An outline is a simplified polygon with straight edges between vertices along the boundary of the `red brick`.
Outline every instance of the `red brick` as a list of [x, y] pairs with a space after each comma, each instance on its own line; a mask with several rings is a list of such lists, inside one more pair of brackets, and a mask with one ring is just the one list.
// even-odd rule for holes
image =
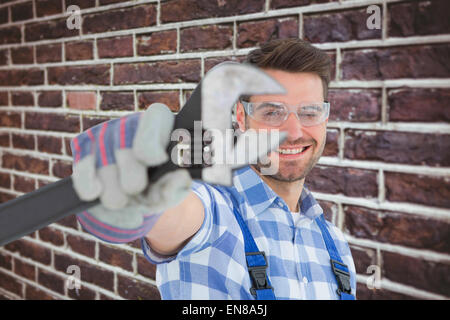
[[62, 1], [60, 0], [36, 0], [35, 3], [36, 7], [36, 11], [37, 17], [47, 16], [52, 15], [59, 14], [63, 12], [62, 5]]
[[344, 51], [343, 53], [341, 66], [343, 79], [348, 80], [352, 79], [361, 80], [377, 80], [407, 78], [448, 78], [450, 75], [450, 70], [447, 63], [450, 52], [450, 44], [439, 44], [437, 45], [428, 45], [395, 47], [391, 47], [380, 49], [369, 49]]
[[12, 188], [11, 187], [11, 178], [9, 173], [6, 173], [0, 172], [0, 187], [8, 189]]
[[357, 274], [367, 274], [367, 268], [371, 265], [377, 265], [377, 259], [376, 250], [369, 248], [350, 246], [352, 256], [354, 261]]
[[11, 17], [13, 22], [31, 19], [33, 18], [33, 6], [32, 1], [28, 1], [30, 2], [25, 2], [13, 5], [10, 7], [11, 13]]
[[0, 203], [3, 203], [11, 200], [17, 197], [15, 195], [3, 192], [0, 192]]
[[0, 146], [5, 147], [9, 147], [10, 145], [10, 138], [9, 133], [5, 132], [1, 133], [0, 134]]
[[73, 66], [51, 67], [48, 68], [48, 80], [49, 84], [71, 85], [76, 84], [85, 84], [108, 85], [110, 84], [110, 66], [106, 64], [101, 65]]
[[9, 251], [21, 253], [19, 254], [24, 257], [29, 258], [38, 262], [46, 265], [50, 265], [51, 259], [51, 254], [50, 250], [37, 244], [36, 244], [24, 239], [20, 239], [5, 245], [5, 249]]
[[83, 15], [83, 34], [88, 34], [136, 28], [152, 26], [156, 24], [156, 5], [142, 5], [138, 6], [105, 11], [98, 13]]
[[121, 2], [123, 0], [99, 0], [99, 4], [101, 5], [105, 5], [115, 3]]
[[450, 208], [450, 178], [420, 175], [399, 173], [385, 172], [386, 198], [387, 200], [397, 202], [408, 202], [421, 204], [436, 207], [441, 207]]
[[323, 210], [323, 213], [326, 220], [332, 222], [333, 224], [336, 218], [336, 213], [338, 209], [336, 204], [332, 202], [320, 200], [318, 200], [319, 205], [320, 205]]
[[179, 111], [180, 107], [179, 102], [179, 95], [178, 91], [147, 91], [145, 92], [138, 92], [138, 102], [140, 110], [144, 110], [148, 108], [151, 104], [157, 102], [166, 104], [173, 112]]
[[77, 222], [76, 215], [71, 215], [57, 221], [57, 224], [67, 227], [77, 230], [78, 230], [78, 224]]
[[60, 91], [43, 91], [38, 93], [38, 105], [41, 107], [61, 107], [62, 105], [62, 92]]
[[69, 248], [73, 251], [84, 255], [93, 258], [95, 258], [95, 242], [90, 240], [88, 240], [78, 236], [68, 234], [66, 238]]
[[[96, 0], [71, 0], [70, 3], [72, 5], [76, 5], [80, 7], [80, 9], [91, 8], [96, 6]], [[68, 7], [67, 4], [66, 6]]]
[[25, 86], [40, 85], [44, 84], [44, 71], [36, 68], [32, 68], [30, 69], [9, 69], [4, 71], [0, 71], [0, 86]]
[[93, 41], [91, 40], [87, 40], [83, 41], [78, 41], [65, 43], [65, 55], [66, 61], [82, 60], [86, 60], [93, 59]]
[[48, 136], [42, 136], [38, 135], [37, 138], [37, 149], [42, 152], [52, 153], [57, 154], [62, 154], [62, 140], [60, 137]]
[[156, 265], [153, 264], [148, 261], [145, 257], [141, 255], [137, 255], [137, 270], [138, 274], [151, 279], [156, 279]]
[[51, 227], [44, 227], [38, 231], [39, 235], [39, 239], [46, 242], [50, 242], [52, 244], [56, 246], [60, 246], [64, 245], [64, 237], [62, 232], [58, 230]]
[[34, 47], [19, 47], [15, 48], [11, 48], [11, 59], [13, 64], [30, 64], [34, 63], [33, 48]]
[[[81, 281], [91, 283], [111, 291], [114, 291], [114, 274], [109, 270], [103, 268], [72, 257], [68, 255], [59, 254], [55, 252], [54, 259], [54, 265], [56, 270], [66, 273], [69, 266], [72, 265], [78, 266], [80, 269], [80, 273]], [[81, 290], [84, 290], [82, 286]]]
[[97, 39], [97, 49], [99, 58], [125, 57], [133, 56], [133, 36], [124, 36], [122, 37], [118, 37], [102, 39]]
[[160, 300], [161, 298], [158, 290], [156, 286], [149, 284], [133, 279], [128, 278], [121, 275], [117, 275], [118, 279], [118, 291], [119, 295], [127, 299], [136, 300]]
[[287, 38], [298, 37], [298, 22], [297, 17], [289, 17], [285, 18], [271, 19], [239, 23], [237, 33], [237, 47], [243, 48], [256, 46], [269, 40]]
[[381, 39], [381, 29], [368, 29], [366, 25], [366, 20], [368, 19], [368, 15], [366, 11], [366, 6], [362, 9], [336, 12], [322, 14], [304, 15], [304, 33], [305, 39], [313, 43], [335, 42], [339, 42], [355, 40], [378, 39]]
[[223, 1], [195, 0], [174, 0], [161, 3], [161, 23], [182, 21], [199, 19], [203, 18], [224, 17], [226, 16], [241, 15], [249, 13], [260, 12], [264, 10], [265, 0], [249, 0], [245, 1], [235, 0]]
[[37, 63], [62, 62], [62, 45], [59, 43], [56, 44], [40, 45], [36, 46], [36, 57]]
[[315, 166], [306, 177], [305, 184], [310, 190], [326, 193], [337, 194], [341, 194], [352, 197], [376, 198], [378, 195], [378, 189], [377, 176], [376, 172], [367, 170], [335, 167]]
[[72, 115], [57, 114], [43, 113], [37, 113], [29, 112], [25, 114], [25, 129], [31, 129], [49, 131], [75, 132], [79, 132], [80, 128], [79, 117]]
[[33, 281], [35, 280], [36, 274], [35, 266], [32, 265], [19, 259], [14, 259], [14, 273], [18, 275]]
[[32, 92], [18, 91], [16, 92], [12, 92], [11, 95], [11, 101], [13, 106], [33, 106], [34, 104], [34, 97]]
[[127, 110], [131, 111], [134, 110], [134, 92], [119, 92], [113, 91], [111, 92], [101, 92], [101, 97], [100, 110]]
[[5, 112], [4, 111], [0, 111], [0, 126], [5, 127], [13, 127], [20, 128], [21, 126], [21, 117], [20, 113], [10, 112], [9, 111]]
[[370, 160], [397, 163], [437, 166], [450, 166], [450, 154], [446, 151], [450, 149], [450, 142], [449, 135], [415, 133], [384, 131], [372, 131], [346, 130], [345, 137], [344, 157], [349, 159]]
[[338, 156], [339, 148], [339, 131], [330, 129], [328, 131], [327, 129], [326, 144], [322, 155], [325, 156]]
[[347, 89], [343, 90], [335, 89], [330, 89], [328, 99], [330, 103], [330, 121], [368, 122], [379, 121], [381, 118], [381, 91], [377, 90], [363, 90]]
[[12, 26], [10, 27], [6, 27], [0, 28], [0, 44], [4, 44], [19, 43], [21, 42], [21, 30], [19, 26]]
[[224, 25], [211, 25], [185, 28], [180, 30], [180, 52], [186, 52], [198, 50], [212, 50], [229, 49], [232, 47], [233, 29], [233, 24], [228, 24]]
[[52, 173], [55, 176], [60, 178], [64, 178], [69, 177], [72, 173], [72, 162], [60, 160], [53, 160]]
[[0, 24], [3, 24], [9, 22], [8, 12], [8, 10], [9, 12], [8, 7], [4, 7], [0, 9]]
[[25, 292], [25, 299], [28, 300], [55, 300], [56, 298], [46, 292], [43, 291], [39, 289], [28, 284], [25, 284], [26, 287]]
[[38, 271], [38, 283], [50, 289], [51, 290], [60, 294], [64, 294], [64, 290], [65, 280], [60, 276], [48, 271], [39, 268]]
[[35, 179], [33, 178], [29, 178], [21, 176], [15, 175], [14, 178], [14, 190], [21, 192], [27, 193], [35, 190]]
[[82, 117], [83, 131], [84, 131], [98, 124], [99, 124], [112, 119], [109, 117], [96, 117], [84, 116]]
[[348, 206], [344, 206], [345, 220], [345, 227], [349, 234], [358, 238], [370, 239], [379, 242], [393, 244], [422, 249], [438, 251], [446, 253], [450, 252], [450, 224], [446, 222], [427, 217], [405, 213], [386, 211], [379, 211], [362, 207]]
[[213, 67], [218, 64], [223, 62], [227, 61], [244, 62], [242, 61], [246, 58], [243, 56], [228, 56], [226, 57], [219, 57], [209, 58], [205, 58], [204, 66], [204, 70], [205, 74]]
[[357, 299], [360, 300], [417, 300], [418, 298], [410, 296], [396, 292], [390, 291], [386, 289], [380, 288], [382, 289], [369, 289], [366, 284], [357, 283]]
[[382, 252], [383, 265], [382, 269], [382, 275], [391, 281], [405, 284], [417, 288], [447, 296], [450, 296], [450, 279], [448, 276], [450, 273], [450, 267], [447, 263], [433, 262], [389, 252]]
[[169, 83], [192, 82], [200, 82], [200, 60], [177, 60], [175, 61], [163, 61], [144, 63], [116, 64], [114, 67], [114, 85], [127, 84], [160, 83], [168, 82]]
[[270, 8], [272, 9], [276, 9], [292, 7], [310, 5], [308, 4], [324, 3], [333, 2], [337, 2], [340, 0], [271, 0], [270, 3]]
[[73, 299], [78, 300], [94, 300], [96, 297], [96, 292], [91, 290], [86, 287], [81, 286], [81, 288], [77, 290], [76, 288], [72, 289], [68, 289], [68, 296]]
[[6, 253], [0, 252], [0, 266], [2, 269], [11, 270], [12, 270], [12, 256]]
[[8, 92], [4, 91], [2, 92], [0, 92], [0, 106], [7, 106], [9, 105], [8, 98]]
[[39, 159], [29, 156], [20, 156], [4, 152], [2, 158], [4, 168], [14, 169], [20, 171], [24, 171], [33, 173], [40, 174], [48, 175], [49, 171], [49, 165], [48, 160]]
[[115, 248], [110, 246], [107, 246], [101, 243], [99, 245], [99, 260], [104, 262], [109, 265], [116, 266], [129, 271], [133, 271], [132, 263], [133, 259], [133, 254], [130, 253], [122, 249]]
[[138, 55], [148, 55], [170, 53], [175, 53], [177, 49], [177, 30], [168, 30], [166, 31], [162, 31], [136, 35], [136, 46]]
[[9, 64], [9, 50], [5, 49], [1, 50], [0, 51], [0, 65], [5, 65]]
[[24, 28], [25, 38], [25, 42], [34, 41], [54, 39], [58, 39], [62, 38], [80, 36], [80, 32], [77, 28], [71, 29], [67, 28], [67, 18], [61, 18], [63, 19], [50, 20], [34, 23], [26, 24]]
[[33, 135], [29, 135], [19, 134], [12, 133], [12, 143], [14, 148], [27, 149], [35, 150], [35, 139]]
[[388, 35], [391, 37], [401, 37], [425, 35], [447, 34], [450, 33], [450, 21], [447, 14], [450, 10], [450, 3], [446, 0], [435, 0], [433, 1], [427, 1], [389, 4], [387, 10], [389, 14], [388, 31]]
[[8, 275], [0, 270], [0, 282], [2, 285], [2, 289], [8, 291], [17, 295], [22, 298], [23, 286], [23, 282], [18, 280], [12, 276]]
[[95, 110], [96, 108], [96, 100], [97, 96], [95, 91], [87, 92], [77, 92], [73, 91], [75, 92], [67, 92], [66, 95], [66, 104], [68, 108], [82, 110]]
[[442, 106], [450, 105], [450, 89], [438, 89], [403, 88], [388, 91], [389, 119], [391, 121], [431, 122], [450, 122], [450, 109]]

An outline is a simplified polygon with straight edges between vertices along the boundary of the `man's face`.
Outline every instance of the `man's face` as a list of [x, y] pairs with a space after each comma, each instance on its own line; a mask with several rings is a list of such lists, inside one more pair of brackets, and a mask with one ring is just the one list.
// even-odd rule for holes
[[[309, 146], [306, 150], [300, 153], [290, 154], [274, 151], [269, 154], [270, 161], [278, 161], [278, 172], [270, 177], [276, 180], [289, 182], [304, 179], [317, 162], [323, 151], [326, 140], [326, 127], [328, 120], [318, 125], [306, 127], [302, 126], [296, 116], [291, 113], [283, 124], [278, 127], [269, 126], [263, 123], [258, 122], [250, 116], [244, 114], [243, 106], [239, 102], [237, 112], [237, 121], [242, 131], [251, 128], [256, 130], [261, 129], [277, 129], [289, 133], [286, 139], [278, 148], [284, 150], [288, 149], [292, 152], [305, 146]], [[322, 82], [318, 75], [311, 73], [292, 73], [278, 70], [266, 69], [265, 71], [282, 85], [288, 92], [284, 95], [257, 95], [251, 97], [250, 102], [281, 102], [287, 105], [297, 105], [302, 102], [324, 102]], [[254, 165], [255, 169], [261, 172], [261, 165]]]

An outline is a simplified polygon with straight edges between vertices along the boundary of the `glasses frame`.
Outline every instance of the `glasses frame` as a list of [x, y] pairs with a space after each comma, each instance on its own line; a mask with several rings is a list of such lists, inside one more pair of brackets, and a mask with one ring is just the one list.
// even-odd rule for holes
[[[256, 121], [269, 125], [273, 127], [279, 127], [283, 125], [286, 121], [291, 113], [294, 113], [299, 121], [301, 121], [299, 116], [297, 112], [289, 109], [289, 107], [298, 107], [304, 103], [300, 103], [296, 105], [288, 105], [282, 102], [268, 101], [262, 102], [265, 103], [273, 103], [280, 104], [287, 108], [288, 112], [283, 120], [280, 124], [276, 126], [269, 124], [265, 123], [264, 121], [258, 120], [253, 117], [253, 108], [250, 106], [255, 103], [244, 101], [245, 100], [240, 100], [243, 106], [246, 113], [252, 118]], [[315, 126], [321, 124], [327, 120], [325, 119], [328, 119], [330, 111], [330, 102], [325, 100], [322, 104], [326, 111], [325, 115], [324, 115], [322, 120], [318, 123], [313, 125], [305, 125], [301, 124], [302, 126], [309, 127]], [[259, 103], [261, 102], [256, 102]]]

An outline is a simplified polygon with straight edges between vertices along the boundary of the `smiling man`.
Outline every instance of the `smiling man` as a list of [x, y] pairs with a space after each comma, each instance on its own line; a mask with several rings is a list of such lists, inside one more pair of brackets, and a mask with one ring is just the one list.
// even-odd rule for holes
[[[259, 129], [279, 130], [287, 132], [287, 137], [277, 150], [269, 153], [269, 159], [278, 163], [278, 172], [264, 176], [261, 163], [241, 168], [233, 172], [233, 187], [223, 187], [193, 180], [186, 194], [175, 198], [182, 199], [161, 212], [148, 214], [142, 224], [134, 228], [125, 228], [107, 217], [120, 214], [118, 221], [130, 222], [133, 209], [129, 207], [110, 212], [105, 207], [77, 215], [85, 230], [106, 241], [121, 243], [140, 238], [144, 254], [151, 263], [157, 264], [156, 281], [163, 299], [354, 299], [356, 289], [355, 267], [348, 244], [340, 230], [324, 219], [323, 210], [304, 184], [305, 178], [320, 158], [325, 145], [327, 124], [330, 105], [326, 101], [331, 63], [326, 53], [299, 39], [273, 40], [249, 53], [246, 62], [262, 69], [285, 87], [286, 95], [263, 95], [242, 97], [237, 104], [236, 117], [240, 130]], [[150, 199], [165, 198], [157, 192], [160, 188], [170, 191], [170, 197], [187, 185], [189, 177], [168, 177], [163, 183], [151, 186], [150, 191], [157, 189]], [[151, 116], [145, 126], [156, 126], [165, 121]], [[89, 142], [94, 134], [90, 133], [84, 140]], [[119, 183], [109, 183], [105, 186], [111, 188]], [[130, 168], [128, 159], [124, 172]], [[167, 188], [169, 184], [183, 186]], [[78, 156], [74, 147], [74, 158]]]

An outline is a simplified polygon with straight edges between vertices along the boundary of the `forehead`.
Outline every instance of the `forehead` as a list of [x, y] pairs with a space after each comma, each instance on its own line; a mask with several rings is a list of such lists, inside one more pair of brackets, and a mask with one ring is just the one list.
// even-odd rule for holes
[[289, 104], [296, 104], [300, 102], [318, 102], [323, 101], [323, 87], [321, 79], [317, 74], [300, 72], [297, 73], [271, 69], [264, 69], [264, 71], [280, 83], [286, 90], [286, 94], [278, 95], [258, 95], [252, 96], [250, 100], [254, 102], [269, 101], [274, 101], [283, 102]]

